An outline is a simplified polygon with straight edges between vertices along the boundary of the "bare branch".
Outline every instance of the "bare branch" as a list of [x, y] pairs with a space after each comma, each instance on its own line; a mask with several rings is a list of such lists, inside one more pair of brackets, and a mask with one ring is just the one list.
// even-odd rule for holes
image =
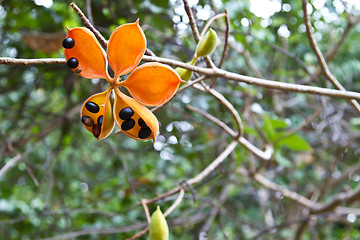
[[13, 167], [22, 159], [22, 155], [21, 154], [17, 154], [17, 155], [9, 160], [0, 170], [0, 179]]
[[163, 58], [147, 56], [144, 56], [142, 60], [149, 62], [158, 62], [174, 66], [185, 68], [195, 72], [201, 73], [210, 76], [214, 76], [221, 77], [225, 79], [232, 80], [238, 82], [242, 82], [253, 85], [284, 91], [296, 92], [307, 93], [318, 95], [322, 95], [332, 97], [342, 98], [349, 99], [360, 99], [360, 93], [348, 91], [343, 91], [318, 87], [287, 83], [269, 80], [247, 76], [231, 72], [216, 68], [212, 69], [194, 66], [181, 62], [174, 60]]
[[200, 35], [200, 37], [204, 36], [208, 28], [209, 28], [213, 21], [219, 18], [226, 16], [226, 13], [220, 13], [222, 14], [218, 14], [213, 17], [207, 22]]
[[89, 19], [88, 19], [77, 5], [73, 2], [70, 5], [79, 16], [85, 27], [86, 27], [93, 32], [95, 36], [102, 45], [106, 48], [108, 42], [107, 41], [101, 34], [92, 24]]
[[145, 212], [146, 218], [149, 225], [151, 220], [151, 219], [148, 207], [147, 206], [146, 202], [143, 198], [141, 201], [141, 202]]
[[179, 195], [173, 204], [168, 208], [164, 214], [165, 217], [167, 217], [173, 210], [177, 208], [177, 207], [181, 202], [184, 196], [185, 192], [186, 191], [182, 188], [180, 188], [180, 192]]
[[202, 85], [202, 89], [200, 86], [196, 85], [192, 86], [195, 88], [202, 91], [206, 91], [210, 93], [212, 95], [222, 104], [226, 107], [233, 116], [236, 123], [238, 127], [238, 136], [242, 136], [244, 131], [244, 127], [241, 119], [238, 112], [237, 111], [233, 105], [220, 93], [214, 89], [213, 88], [209, 88], [207, 85], [203, 84]]
[[212, 115], [208, 113], [203, 111], [200, 109], [194, 107], [190, 105], [186, 105], [186, 108], [190, 110], [200, 114], [213, 122], [222, 128], [233, 137], [235, 138], [237, 134], [236, 132], [219, 119]]
[[63, 58], [51, 58], [33, 59], [24, 59], [5, 57], [0, 57], [0, 64], [9, 65], [36, 65], [55, 64], [66, 64], [66, 60]]
[[192, 10], [187, 0], [183, 0], [185, 10], [189, 18], [189, 20], [190, 24], [194, 39], [197, 42], [195, 43], [199, 42], [200, 38], [200, 36], [196, 25], [196, 21], [192, 12]]
[[226, 54], [227, 52], [229, 39], [230, 31], [230, 20], [228, 15], [228, 11], [225, 7], [225, 20], [226, 24], [225, 39], [224, 46], [220, 62], [218, 66], [218, 68], [222, 68], [221, 67], [225, 59]]
[[[235, 148], [238, 144], [237, 141], [232, 141], [227, 147], [218, 157], [214, 160], [201, 172], [196, 176], [192, 178], [187, 181], [187, 184], [192, 185], [196, 184], [200, 182], [207, 176], [217, 168], [227, 157]], [[182, 187], [180, 186], [171, 190], [152, 199], [147, 200], [145, 201], [149, 204], [160, 200], [179, 192]]]
[[251, 177], [256, 181], [265, 187], [274, 191], [279, 192], [285, 197], [286, 197], [293, 200], [306, 207], [311, 209], [318, 205], [316, 203], [301, 195], [296, 192], [286, 189], [275, 183], [270, 181], [264, 176], [258, 173], [251, 174], [243, 168], [239, 168], [238, 167], [237, 172], [244, 176], [249, 177]]
[[[309, 41], [310, 44], [317, 58], [321, 68], [323, 72], [327, 79], [329, 79], [336, 88], [343, 91], [347, 91], [346, 90], [331, 72], [324, 57], [321, 52], [316, 40], [315, 40], [310, 20], [310, 18], [307, 11], [307, 5], [308, 1], [306, 0], [302, 0], [302, 5], [304, 16], [304, 20]], [[354, 99], [350, 101], [355, 108], [360, 114], [360, 104]]]

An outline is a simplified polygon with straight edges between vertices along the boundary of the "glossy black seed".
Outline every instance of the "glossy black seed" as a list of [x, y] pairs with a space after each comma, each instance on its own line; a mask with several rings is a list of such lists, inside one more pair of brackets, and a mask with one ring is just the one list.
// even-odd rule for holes
[[98, 138], [101, 132], [101, 127], [97, 124], [95, 124], [92, 129], [93, 135], [97, 138]]
[[81, 120], [83, 124], [90, 127], [94, 125], [94, 123], [93, 119], [88, 116], [83, 116]]
[[144, 128], [149, 127], [147, 125], [142, 118], [139, 118], [138, 123], [141, 128]]
[[71, 58], [67, 60], [67, 66], [72, 69], [76, 69], [74, 68], [78, 67], [79, 63], [77, 59], [75, 58]]
[[98, 113], [100, 109], [98, 105], [96, 103], [89, 101], [90, 102], [86, 102], [85, 107], [86, 109], [92, 113]]
[[126, 120], [121, 124], [121, 128], [123, 131], [127, 131], [131, 129], [135, 126], [135, 120], [131, 118]]
[[62, 46], [67, 49], [70, 49], [74, 47], [75, 43], [74, 39], [73, 39], [69, 37], [67, 38], [65, 38], [62, 43]]
[[151, 129], [148, 127], [145, 127], [141, 128], [138, 134], [138, 137], [141, 139], [145, 139], [149, 137], [151, 133]]
[[125, 107], [127, 108], [123, 108], [119, 113], [119, 117], [123, 120], [126, 120], [131, 118], [134, 114], [134, 111], [129, 107]]
[[97, 120], [97, 124], [100, 126], [102, 126], [103, 122], [103, 115], [99, 116]]

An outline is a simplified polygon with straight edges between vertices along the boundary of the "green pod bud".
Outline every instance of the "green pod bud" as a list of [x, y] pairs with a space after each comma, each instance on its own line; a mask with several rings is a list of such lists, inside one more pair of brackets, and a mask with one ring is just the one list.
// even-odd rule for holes
[[[191, 79], [193, 72], [190, 70], [179, 67], [175, 68], [175, 70], [180, 76], [182, 80], [187, 81]], [[196, 62], [197, 58], [193, 58], [193, 60], [189, 62], [187, 62], [187, 64], [194, 65]]]
[[159, 206], [158, 205], [156, 211], [152, 214], [150, 224], [149, 230], [150, 240], [168, 240], [169, 231], [167, 223], [165, 218], [162, 212], [161, 211]]
[[196, 57], [204, 57], [212, 53], [216, 47], [217, 43], [217, 36], [216, 32], [212, 29], [210, 28], [208, 32], [204, 35], [198, 43], [196, 49]]

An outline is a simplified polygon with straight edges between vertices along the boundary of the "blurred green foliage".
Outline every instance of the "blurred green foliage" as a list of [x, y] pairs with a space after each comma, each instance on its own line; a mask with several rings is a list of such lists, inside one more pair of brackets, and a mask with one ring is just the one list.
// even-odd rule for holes
[[[106, 88], [106, 81], [82, 79], [63, 65], [21, 66], [0, 66], [0, 167], [18, 154], [22, 154], [23, 159], [0, 179], [0, 239], [39, 239], [80, 231], [118, 228], [139, 224], [138, 231], [147, 223], [144, 211], [138, 204], [141, 198], [152, 198], [195, 176], [223, 151], [231, 139], [221, 128], [203, 117], [186, 109], [186, 104], [190, 104], [217, 117], [230, 126], [236, 127], [231, 114], [210, 95], [189, 89], [174, 98], [167, 106], [156, 112], [161, 126], [157, 142], [139, 142], [114, 133], [104, 140], [98, 141], [84, 129], [79, 118], [80, 106], [87, 97]], [[269, 143], [274, 145], [275, 151], [273, 159], [267, 163], [264, 175], [274, 182], [308, 197], [318, 192], [328, 178], [339, 176], [345, 170], [359, 162], [359, 116], [347, 101], [302, 94], [273, 92], [263, 88], [218, 79], [215, 88], [225, 96], [241, 114], [245, 127], [245, 138], [260, 148]], [[235, 172], [238, 167], [250, 168], [250, 159], [254, 158], [244, 147], [239, 146], [225, 162], [202, 182], [194, 187], [194, 196], [189, 190], [181, 204], [168, 218], [171, 239], [197, 239], [213, 208], [220, 205], [220, 212], [207, 231], [209, 239], [248, 239], [272, 224], [279, 224], [303, 217], [300, 206], [278, 194], [268, 190]], [[278, 10], [268, 17], [258, 17], [251, 10], [250, 1], [191, 1], [198, 18], [197, 23], [201, 30], [211, 16], [228, 8], [231, 24], [231, 39], [238, 48], [247, 50], [262, 75], [267, 79], [326, 87], [331, 85], [321, 76], [313, 83], [308, 73], [297, 63], [295, 58], [287, 57], [272, 47], [281, 47], [301, 60], [314, 73], [318, 65], [308, 43], [303, 22], [300, 1], [282, 1]], [[67, 27], [82, 26], [82, 22], [70, 6], [70, 1], [46, 1], [4, 0], [0, 7], [0, 55], [5, 57], [24, 58], [63, 57], [61, 43]], [[107, 38], [118, 25], [139, 19], [147, 39], [148, 46], [156, 55], [186, 62], [191, 59], [196, 47], [181, 0], [141, 0], [127, 1], [91, 0], [91, 8], [95, 26]], [[321, 50], [325, 53], [331, 50], [341, 38], [347, 23], [347, 16], [336, 1], [327, 0], [318, 10], [314, 4], [310, 4], [312, 21]], [[360, 28], [355, 25], [333, 60], [328, 65], [346, 89], [360, 91], [360, 51], [357, 47]], [[319, 218], [304, 235], [304, 239], [359, 239], [359, 224], [348, 222], [346, 218], [334, 219]], [[230, 47], [223, 68], [230, 71], [255, 76], [243, 55]], [[341, 183], [329, 189], [320, 200], [324, 201], [344, 190], [354, 188], [360, 180], [359, 174], [352, 174]], [[295, 224], [278, 228], [263, 235], [263, 239], [289, 239], [295, 236]], [[119, 233], [99, 234], [85, 234], [72, 239], [125, 239], [132, 236], [136, 230]], [[217, 32], [220, 42], [212, 58], [218, 64], [223, 49], [225, 24], [222, 18], [211, 25]], [[319, 108], [323, 109], [320, 115], [299, 131], [289, 135], [292, 130]], [[174, 198], [158, 203], [164, 211], [170, 206]], [[347, 14], [359, 16], [360, 10], [350, 6]], [[86, 14], [86, 1], [75, 1]], [[219, 204], [219, 197], [227, 187], [226, 200]], [[273, 223], [265, 216], [266, 208], [272, 213]], [[255, 159], [255, 167], [261, 167], [261, 160]], [[155, 210], [157, 204], [150, 204], [150, 213]], [[332, 173], [329, 165], [336, 162]], [[280, 28], [287, 29], [281, 37]], [[40, 2], [51, 4], [45, 8]], [[45, 48], [54, 44], [52, 51]]]

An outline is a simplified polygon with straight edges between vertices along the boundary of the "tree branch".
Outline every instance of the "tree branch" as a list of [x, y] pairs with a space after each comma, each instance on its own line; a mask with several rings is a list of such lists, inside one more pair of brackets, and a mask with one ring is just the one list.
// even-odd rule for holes
[[[314, 37], [312, 28], [309, 15], [308, 14], [307, 9], [307, 5], [308, 1], [306, 0], [302, 0], [302, 5], [304, 16], [304, 21], [309, 42], [318, 60], [320, 66], [323, 72], [327, 79], [329, 79], [336, 88], [342, 91], [346, 91], [346, 90], [331, 72], [323, 55], [322, 54], [317, 42]], [[352, 99], [351, 102], [355, 108], [360, 114], [360, 105], [356, 100]]]
[[[196, 184], [200, 182], [207, 176], [217, 168], [230, 154], [235, 148], [238, 144], [238, 142], [236, 141], [232, 141], [227, 147], [220, 155], [207, 166], [204, 170], [194, 177], [186, 181], [189, 186]], [[148, 204], [161, 200], [178, 192], [179, 192], [182, 187], [178, 186], [169, 191], [154, 198], [146, 200], [147, 204]]]

